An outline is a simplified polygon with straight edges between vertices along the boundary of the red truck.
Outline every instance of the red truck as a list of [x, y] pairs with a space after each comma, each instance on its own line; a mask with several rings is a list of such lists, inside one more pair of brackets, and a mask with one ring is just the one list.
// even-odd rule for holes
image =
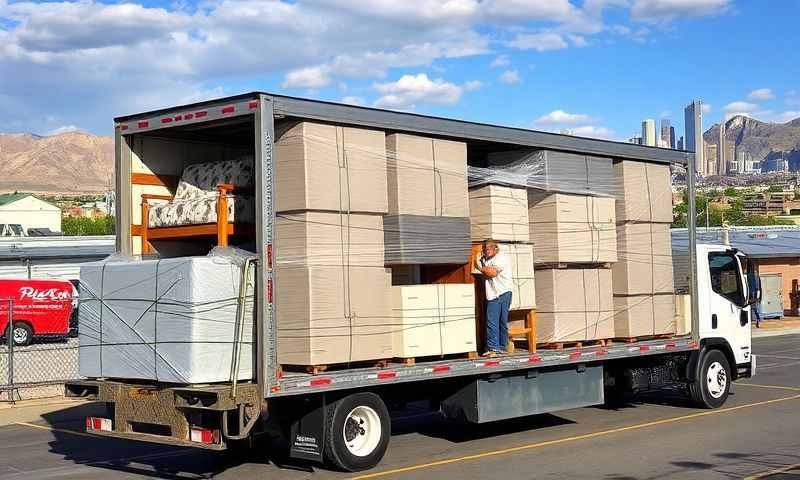
[[66, 338], [70, 332], [70, 322], [73, 311], [73, 286], [69, 281], [49, 280], [17, 279], [1, 279], [0, 284], [0, 331], [7, 342], [8, 329], [8, 299], [12, 300], [13, 338], [15, 345], [20, 346], [29, 345], [35, 337]]

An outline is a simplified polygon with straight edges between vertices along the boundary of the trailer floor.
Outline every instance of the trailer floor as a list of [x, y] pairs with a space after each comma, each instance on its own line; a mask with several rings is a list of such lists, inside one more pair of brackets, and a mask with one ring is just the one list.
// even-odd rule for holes
[[[691, 408], [679, 397], [659, 404], [646, 397], [637, 398], [616, 412], [599, 407], [578, 409], [474, 428], [451, 428], [437, 416], [408, 411], [394, 421], [395, 433], [387, 457], [377, 469], [363, 474], [360, 478], [524, 478], [619, 479], [740, 478], [765, 473], [771, 478], [800, 479], [800, 368], [800, 334], [754, 339], [754, 353], [760, 355], [758, 377], [734, 384], [733, 393], [723, 410], [708, 411]], [[90, 407], [80, 406], [49, 415], [34, 423], [0, 427], [0, 478], [199, 478], [244, 479], [345, 478], [353, 476], [317, 469], [309, 470], [281, 468], [265, 459], [237, 460], [227, 454], [92, 437], [78, 432]]]

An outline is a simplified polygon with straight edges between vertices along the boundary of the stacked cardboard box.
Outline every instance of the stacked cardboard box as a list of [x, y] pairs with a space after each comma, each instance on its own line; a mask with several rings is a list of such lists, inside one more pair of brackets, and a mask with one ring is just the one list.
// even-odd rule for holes
[[509, 242], [529, 242], [529, 238], [527, 189], [520, 187], [513, 187], [498, 185], [486, 185], [469, 189], [469, 199], [471, 235], [473, 241], [478, 242], [490, 238], [498, 241]]
[[567, 269], [545, 269], [536, 271], [537, 335], [539, 342], [562, 342], [612, 338], [614, 331], [614, 309], [611, 282], [611, 270], [603, 268], [571, 268]]
[[530, 220], [529, 227], [530, 237], [534, 245], [534, 263], [539, 264], [564, 263], [601, 263], [617, 261], [617, 251], [615, 221], [615, 200], [611, 198], [570, 194], [542, 192], [531, 189], [528, 193], [529, 215]]
[[275, 262], [277, 284], [276, 292], [277, 314], [278, 360], [283, 365], [310, 365], [342, 363], [387, 358], [392, 355], [391, 310], [391, 272], [384, 267], [384, 248], [383, 215], [388, 211], [385, 135], [380, 131], [345, 127], [309, 122], [301, 122], [280, 126], [275, 147], [275, 198], [277, 214], [276, 231], [277, 256]]
[[465, 262], [469, 254], [469, 206], [467, 190], [467, 151], [465, 143], [404, 134], [392, 134], [385, 137], [388, 160], [388, 215], [385, 220], [386, 265], [452, 264]]
[[276, 136], [275, 151], [275, 177], [280, 180], [274, 182], [276, 211], [317, 210], [380, 213], [388, 213], [387, 168], [385, 142], [385, 135], [383, 131], [338, 126], [305, 121], [281, 125]]
[[672, 218], [672, 202], [669, 165], [621, 160], [614, 163], [615, 185], [617, 201], [617, 234], [619, 261], [613, 267], [613, 286], [617, 313], [615, 317], [615, 337], [625, 337], [670, 334], [676, 332], [673, 265], [670, 230]]
[[[533, 246], [528, 244], [499, 243], [500, 252], [508, 256], [512, 271], [512, 302], [509, 310], [528, 310], [536, 308], [536, 295], [533, 256]], [[471, 262], [473, 266], [472, 273], [479, 273], [477, 263], [480, 257], [480, 251], [477, 251]]]
[[462, 353], [476, 350], [475, 328], [474, 287], [470, 284], [435, 284], [431, 285], [392, 286], [392, 307], [394, 338], [393, 347], [394, 357], [403, 358]]

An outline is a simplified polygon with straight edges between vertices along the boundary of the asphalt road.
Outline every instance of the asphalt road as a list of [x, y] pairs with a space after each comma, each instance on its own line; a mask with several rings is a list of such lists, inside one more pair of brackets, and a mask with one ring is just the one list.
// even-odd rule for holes
[[[679, 397], [637, 397], [622, 409], [583, 408], [473, 428], [449, 425], [434, 415], [409, 412], [394, 421], [394, 435], [388, 453], [381, 466], [356, 478], [416, 479], [545, 478], [589, 479], [744, 478], [755, 475], [773, 479], [800, 479], [800, 335], [754, 339], [754, 350], [759, 356], [759, 374], [754, 378], [734, 384], [732, 395], [722, 410], [695, 410]], [[87, 479], [128, 478], [194, 478], [247, 479], [346, 478], [351, 476], [302, 466], [279, 466], [265, 454], [242, 460], [229, 455], [93, 437], [80, 432], [82, 419], [91, 408], [84, 406], [45, 416], [44, 421], [0, 427], [0, 479], [83, 478]]]

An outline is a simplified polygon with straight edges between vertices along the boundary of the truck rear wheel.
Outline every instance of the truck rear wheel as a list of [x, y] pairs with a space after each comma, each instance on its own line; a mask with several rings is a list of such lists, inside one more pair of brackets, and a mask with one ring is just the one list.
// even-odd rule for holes
[[724, 404], [729, 394], [730, 388], [730, 383], [732, 378], [729, 363], [726, 357], [721, 351], [715, 349], [707, 351], [705, 355], [701, 358], [701, 362], [697, 377], [689, 387], [691, 398], [698, 407], [711, 409], [719, 407]]
[[386, 452], [391, 434], [391, 423], [388, 410], [380, 397], [372, 393], [356, 393], [334, 402], [327, 407], [327, 425], [324, 450], [327, 463], [339, 469], [352, 472], [371, 468], [378, 464]]

